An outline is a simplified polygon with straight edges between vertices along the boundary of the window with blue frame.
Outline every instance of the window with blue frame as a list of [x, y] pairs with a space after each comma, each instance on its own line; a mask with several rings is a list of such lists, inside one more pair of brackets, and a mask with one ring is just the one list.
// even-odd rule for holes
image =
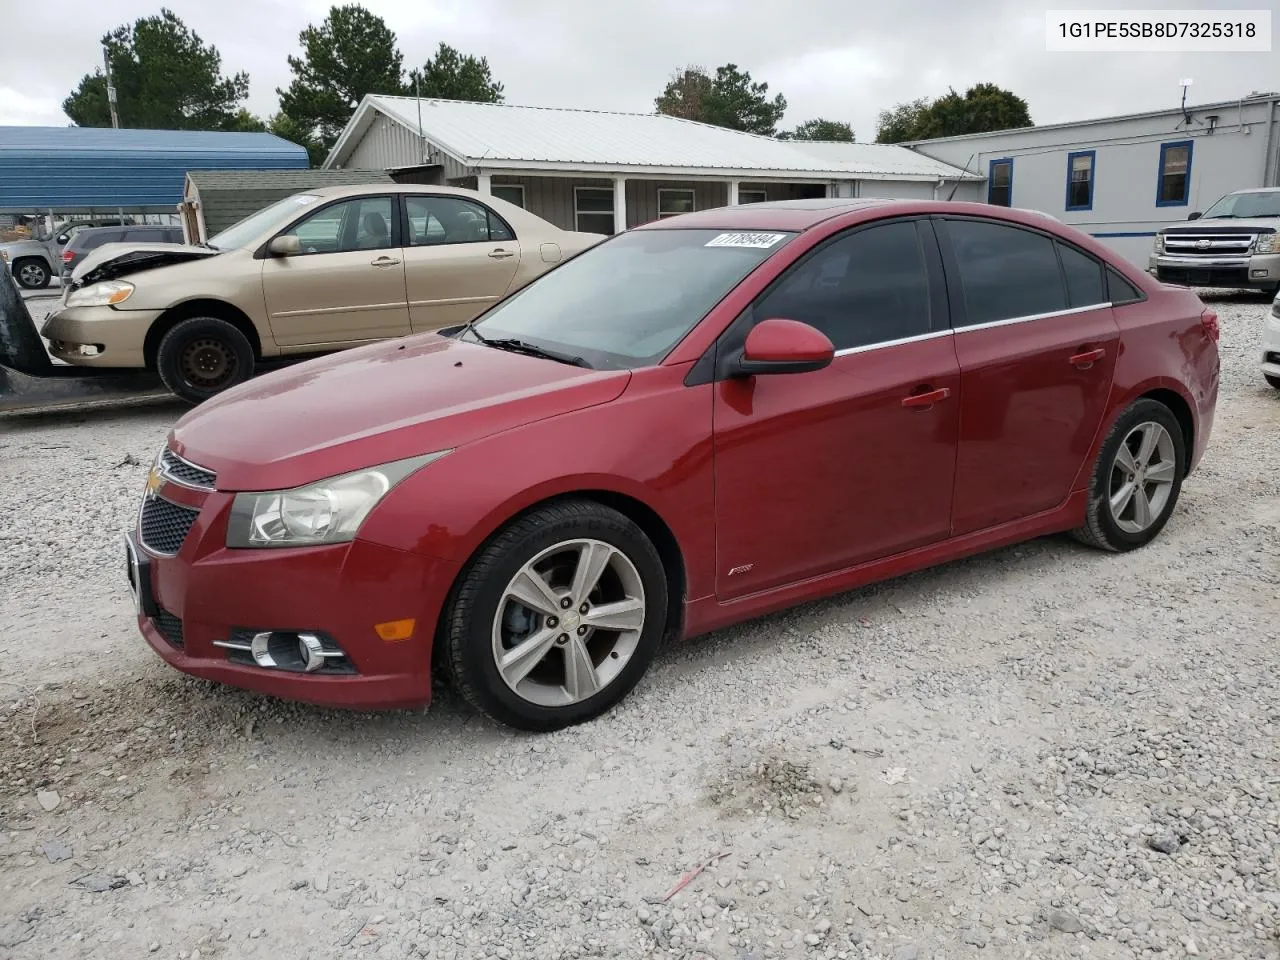
[[1188, 140], [1160, 144], [1156, 206], [1185, 206], [1189, 203], [1191, 165], [1192, 161], [1193, 141]]
[[989, 167], [988, 190], [987, 203], [995, 205], [1010, 207], [1012, 200], [1013, 158], [1003, 158], [990, 161]]
[[1080, 151], [1067, 154], [1067, 177], [1065, 207], [1066, 211], [1083, 211], [1092, 209], [1096, 151]]

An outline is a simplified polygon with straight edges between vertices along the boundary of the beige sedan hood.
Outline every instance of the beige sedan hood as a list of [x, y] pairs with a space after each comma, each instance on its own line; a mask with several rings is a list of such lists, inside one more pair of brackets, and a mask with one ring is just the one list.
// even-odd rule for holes
[[167, 265], [218, 255], [221, 251], [207, 247], [166, 243], [108, 243], [94, 250], [74, 269], [72, 276], [72, 284], [78, 287]]

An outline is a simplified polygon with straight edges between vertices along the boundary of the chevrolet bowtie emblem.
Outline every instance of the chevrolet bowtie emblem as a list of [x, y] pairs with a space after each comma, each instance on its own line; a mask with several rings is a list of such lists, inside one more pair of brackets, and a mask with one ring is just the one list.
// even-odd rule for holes
[[159, 466], [152, 466], [147, 478], [145, 490], [145, 495], [149, 497], [155, 496], [160, 488], [164, 483], [164, 476]]

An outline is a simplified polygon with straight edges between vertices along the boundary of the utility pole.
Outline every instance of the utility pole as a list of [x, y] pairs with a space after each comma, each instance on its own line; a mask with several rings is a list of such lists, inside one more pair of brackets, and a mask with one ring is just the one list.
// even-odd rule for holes
[[104, 66], [107, 86], [107, 96], [113, 128], [119, 129], [119, 122], [117, 110], [117, 93], [112, 81], [108, 47], [104, 42], [103, 49]]

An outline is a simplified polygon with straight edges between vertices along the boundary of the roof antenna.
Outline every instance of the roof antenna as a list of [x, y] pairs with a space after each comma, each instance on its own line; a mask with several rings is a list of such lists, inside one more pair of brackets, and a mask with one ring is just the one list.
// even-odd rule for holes
[[[958, 177], [947, 199], [949, 203], [952, 200], [961, 181]], [[968, 166], [974, 160], [976, 153], [970, 155], [961, 173], [969, 173]]]
[[1188, 88], [1193, 84], [1192, 78], [1187, 78], [1180, 81], [1182, 89], [1181, 104], [1181, 110], [1183, 114], [1183, 119], [1178, 125], [1180, 128], [1184, 123], [1190, 127], [1193, 119], [1187, 111], [1186, 106]]

